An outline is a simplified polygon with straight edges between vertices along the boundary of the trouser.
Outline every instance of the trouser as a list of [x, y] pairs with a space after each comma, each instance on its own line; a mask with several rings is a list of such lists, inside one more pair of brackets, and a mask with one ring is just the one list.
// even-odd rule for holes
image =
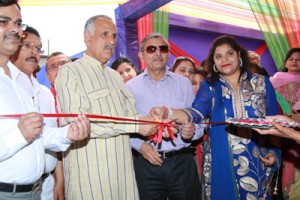
[[162, 166], [155, 166], [151, 164], [140, 155], [134, 160], [134, 165], [136, 178], [140, 197], [141, 200], [167, 200], [196, 200], [201, 199], [201, 187], [196, 160], [194, 154], [180, 154], [170, 157], [166, 158], [162, 158], [163, 162]]
[[38, 191], [22, 192], [14, 192], [16, 193], [10, 192], [0, 192], [0, 200], [40, 200], [41, 198], [41, 190], [36, 190]]

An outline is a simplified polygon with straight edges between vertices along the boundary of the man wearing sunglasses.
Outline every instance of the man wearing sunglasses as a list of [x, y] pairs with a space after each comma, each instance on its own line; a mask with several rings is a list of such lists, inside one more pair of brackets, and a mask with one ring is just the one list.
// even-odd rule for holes
[[[187, 199], [192, 200], [201, 199], [201, 187], [199, 177], [197, 164], [194, 158], [195, 153], [195, 149], [191, 146], [191, 142], [200, 138], [203, 134], [203, 127], [197, 127], [195, 132], [195, 125], [187, 122], [180, 127], [176, 140], [163, 139], [161, 144], [157, 144], [144, 138], [136, 137], [131, 137], [131, 145], [138, 153], [137, 157], [134, 161], [134, 165], [136, 176], [140, 197], [142, 200], [179, 199]], [[140, 58], [146, 65], [145, 71], [138, 76], [127, 82], [126, 86], [132, 93], [136, 101], [135, 106], [138, 112], [143, 115], [148, 113], [152, 107], [162, 106], [166, 106], [170, 108], [183, 108], [190, 107], [195, 97], [193, 89], [190, 80], [183, 76], [170, 72], [167, 68], [166, 64], [169, 58], [169, 46], [168, 42], [164, 36], [158, 33], [151, 33], [144, 38], [141, 42], [138, 54]], [[168, 112], [168, 117], [171, 118], [172, 113]]]

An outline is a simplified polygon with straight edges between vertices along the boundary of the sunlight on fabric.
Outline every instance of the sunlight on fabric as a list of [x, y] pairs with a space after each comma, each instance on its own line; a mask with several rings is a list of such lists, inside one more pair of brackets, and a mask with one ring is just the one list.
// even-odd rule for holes
[[199, 0], [195, 1], [191, 0], [173, 0], [170, 4], [170, 12], [175, 13], [181, 15], [193, 17], [232, 25], [253, 29], [259, 30], [260, 29], [253, 14], [249, 5], [247, 1], [243, 0], [239, 1], [235, 0], [233, 5], [233, 0], [229, 1], [225, 1], [211, 0], [212, 1], [204, 0]]

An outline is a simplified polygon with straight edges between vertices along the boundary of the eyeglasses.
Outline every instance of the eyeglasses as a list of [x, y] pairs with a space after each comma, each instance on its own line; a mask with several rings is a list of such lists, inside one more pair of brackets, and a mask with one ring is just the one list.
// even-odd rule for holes
[[152, 54], [156, 52], [159, 47], [160, 52], [163, 53], [167, 53], [169, 52], [169, 48], [168, 45], [165, 45], [157, 46], [152, 45], [147, 47], [141, 52], [145, 51], [149, 54]]
[[18, 21], [12, 22], [10, 19], [4, 18], [1, 19], [0, 17], [0, 27], [5, 28], [6, 28], [13, 25], [14, 26], [23, 31], [27, 28], [27, 25], [23, 24], [22, 25], [22, 21]]
[[51, 64], [48, 68], [48, 70], [46, 66], [47, 71], [55, 71], [60, 67], [69, 62], [70, 61], [66, 61], [65, 60], [61, 61]]
[[21, 45], [22, 48], [26, 50], [32, 50], [36, 52], [36, 53], [43, 54], [44, 52], [45, 51], [40, 48], [42, 47], [32, 45], [28, 42], [23, 42]]

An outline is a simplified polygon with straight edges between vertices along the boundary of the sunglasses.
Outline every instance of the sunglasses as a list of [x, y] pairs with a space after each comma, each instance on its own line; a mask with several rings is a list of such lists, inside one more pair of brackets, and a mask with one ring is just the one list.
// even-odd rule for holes
[[143, 50], [145, 51], [149, 54], [152, 54], [156, 52], [159, 47], [160, 52], [163, 53], [167, 53], [169, 52], [169, 48], [168, 45], [165, 45], [157, 46], [152, 45], [145, 48], [147, 49]]

